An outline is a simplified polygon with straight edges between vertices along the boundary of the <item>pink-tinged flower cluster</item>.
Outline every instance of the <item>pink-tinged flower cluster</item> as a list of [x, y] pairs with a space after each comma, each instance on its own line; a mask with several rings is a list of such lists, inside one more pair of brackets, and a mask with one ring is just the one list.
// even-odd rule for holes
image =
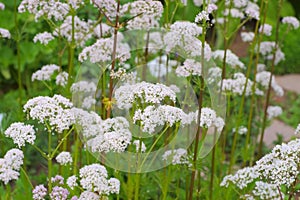
[[18, 149], [12, 149], [8, 151], [7, 151], [4, 157], [5, 158], [0, 158], [0, 180], [4, 182], [5, 186], [9, 181], [13, 180], [17, 180], [20, 174], [19, 171], [21, 167], [23, 164], [24, 155], [22, 151]]

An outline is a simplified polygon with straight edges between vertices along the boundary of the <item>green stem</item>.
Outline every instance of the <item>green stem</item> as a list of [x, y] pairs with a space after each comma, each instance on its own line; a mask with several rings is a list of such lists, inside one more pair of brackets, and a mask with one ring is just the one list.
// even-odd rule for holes
[[[243, 166], [246, 166], [246, 162], [250, 159], [247, 158], [251, 158], [251, 151], [248, 155], [248, 149], [250, 145], [251, 132], [252, 126], [252, 122], [254, 110], [255, 106], [256, 107], [255, 103], [256, 97], [255, 93], [256, 87], [256, 80], [254, 77], [253, 81], [252, 92], [250, 107], [248, 123], [247, 130], [245, 150], [245, 153], [247, 153], [247, 155], [244, 159], [243, 164]], [[265, 23], [266, 19], [268, 5], [266, 2], [266, 7], [263, 9], [262, 9], [264, 5], [264, 1], [262, 1], [260, 7], [261, 10], [264, 10], [263, 24]], [[257, 71], [257, 67], [259, 60], [259, 52], [257, 52], [256, 55], [256, 60], [255, 62], [253, 76], [256, 77]], [[260, 23], [258, 20], [255, 27], [255, 36], [253, 41], [255, 42], [257, 37], [258, 31], [258, 27]], [[258, 36], [257, 46], [258, 50], [260, 48], [260, 44], [262, 39], [262, 33], [259, 38]], [[252, 59], [253, 55], [252, 53], [250, 58]], [[252, 51], [253, 53], [254, 49], [252, 46]]]
[[[117, 11], [115, 23], [114, 30], [114, 38], [113, 47], [112, 60], [111, 71], [114, 71], [116, 63], [117, 39], [119, 27], [119, 18], [120, 4], [120, 0], [118, 0], [117, 3]], [[113, 93], [113, 88], [114, 86], [112, 77], [110, 75], [109, 84], [109, 100], [111, 103], [112, 99]], [[111, 106], [107, 109], [106, 118], [110, 118], [111, 112]]]
[[[191, 175], [189, 193], [189, 200], [193, 200], [193, 192], [195, 183], [195, 179], [196, 171], [197, 171], [196, 166], [198, 154], [198, 150], [200, 141], [200, 137], [204, 138], [207, 135], [202, 132], [202, 128], [200, 126], [200, 120], [203, 104], [203, 97], [205, 85], [204, 78], [203, 79], [204, 71], [204, 67], [201, 68], [200, 84], [200, 88], [198, 100], [198, 108], [197, 127], [196, 139], [195, 142], [193, 160], [193, 170]], [[201, 41], [202, 42], [201, 51], [201, 66], [205, 66], [204, 59], [204, 54], [206, 31], [206, 25], [204, 22], [202, 27], [203, 31]], [[204, 0], [203, 3], [203, 7], [205, 10], [206, 6], [206, 1]], [[198, 188], [200, 191], [201, 187], [201, 182], [198, 182]], [[201, 173], [199, 169], [198, 173]], [[202, 137], [201, 136], [202, 133]]]
[[167, 199], [168, 189], [169, 181], [169, 177], [171, 177], [170, 174], [171, 168], [170, 170], [171, 166], [166, 167], [168, 168], [167, 173], [165, 177], [163, 191], [162, 190], [163, 196], [163, 200], [166, 200]]
[[44, 158], [48, 160], [48, 158], [47, 154], [43, 152], [40, 148], [33, 144], [32, 145]]
[[10, 183], [7, 183], [6, 186], [6, 197], [5, 195], [6, 200], [11, 200], [11, 188]]
[[71, 133], [74, 129], [74, 127], [72, 127], [64, 136], [59, 143], [53, 152], [52, 151], [51, 158], [53, 158], [60, 147]]
[[[248, 84], [251, 71], [251, 65], [252, 67], [254, 53], [255, 43], [252, 44], [252, 49], [250, 58], [247, 70], [246, 79], [246, 80], [243, 91], [241, 103], [239, 109], [238, 116], [235, 128], [236, 131], [234, 133], [233, 143], [232, 145], [230, 157], [229, 173], [231, 173], [232, 168], [235, 163], [235, 154], [236, 146], [238, 135], [238, 131], [237, 131], [241, 123], [242, 115], [245, 113], [243, 112], [245, 103], [246, 89]], [[261, 8], [263, 4], [264, 3], [261, 3]], [[257, 33], [256, 35], [255, 33], [255, 39], [256, 37]]]
[[[213, 198], [213, 186], [215, 171], [215, 157], [217, 145], [215, 145], [212, 150], [212, 154], [211, 169], [210, 185], [209, 187], [210, 193], [210, 200], [214, 199]], [[215, 127], [214, 136], [214, 144], [216, 139], [216, 133], [217, 135], [216, 131], [217, 131]]]
[[48, 131], [48, 191], [50, 192], [52, 189], [51, 176], [52, 178], [52, 157], [50, 156], [51, 154], [52, 149], [51, 147], [52, 139], [52, 135], [51, 131]]
[[174, 9], [172, 13], [171, 20], [170, 18], [170, 23], [172, 23], [177, 10], [179, 5], [178, 1], [176, 1], [176, 4]]
[[69, 49], [68, 66], [68, 74], [69, 72], [68, 81], [68, 89], [70, 88], [73, 80], [73, 73], [74, 63], [75, 49], [76, 45], [75, 42], [75, 16], [76, 14], [74, 10], [72, 9], [71, 8], [72, 20], [72, 28], [71, 36], [72, 38], [70, 46], [69, 44]]
[[78, 134], [76, 131], [75, 138], [76, 136], [75, 141], [75, 152], [74, 157], [73, 170], [73, 174], [77, 174], [78, 172], [78, 159], [80, 148], [79, 149], [80, 145], [80, 139]]
[[142, 162], [139, 168], [141, 169], [139, 169], [138, 174], [139, 172], [140, 170], [141, 172], [141, 170], [147, 159], [149, 155], [150, 154], [157, 143], [164, 134], [169, 127], [168, 125], [167, 125], [160, 135], [159, 135], [150, 148]]
[[32, 189], [34, 188], [32, 184], [28, 175], [23, 167], [21, 167], [21, 170], [26, 178], [26, 180], [27, 180], [29, 184]]
[[267, 118], [267, 111], [269, 104], [271, 91], [271, 87], [275, 65], [276, 53], [278, 48], [279, 34], [280, 18], [280, 14], [282, 6], [283, 0], [280, 0], [279, 4], [278, 5], [277, 17], [276, 30], [275, 41], [275, 45], [272, 62], [270, 74], [270, 78], [267, 92], [265, 105], [264, 110], [264, 114], [262, 128], [259, 146], [258, 149], [258, 157], [259, 159], [262, 155], [262, 150], [264, 134], [266, 126]]
[[17, 0], [14, 0], [14, 18], [15, 22], [16, 38], [17, 57], [17, 65], [18, 73], [17, 71], [18, 77], [18, 86], [19, 96], [18, 98], [19, 102], [20, 110], [22, 113], [22, 83], [21, 66], [21, 61], [20, 44], [21, 36], [18, 28], [18, 20], [17, 13], [18, 15], [17, 8]]
[[139, 193], [140, 179], [141, 174], [140, 173], [136, 173], [135, 176], [135, 181], [136, 183], [134, 199], [137, 200], [139, 199]]

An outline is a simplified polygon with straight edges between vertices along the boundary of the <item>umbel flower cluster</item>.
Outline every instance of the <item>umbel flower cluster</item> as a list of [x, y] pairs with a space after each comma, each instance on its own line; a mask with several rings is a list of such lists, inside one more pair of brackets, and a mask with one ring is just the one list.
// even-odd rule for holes
[[[15, 24], [5, 23], [9, 30], [0, 27], [0, 37], [5, 45], [17, 45], [7, 51], [4, 47], [2, 58], [10, 54], [18, 56], [8, 65], [16, 68], [1, 68], [1, 77], [17, 70], [19, 93], [20, 119], [25, 113], [24, 122], [14, 122], [8, 116], [4, 124], [0, 119], [0, 128], [11, 143], [3, 146], [0, 161], [0, 180], [5, 184], [6, 199], [13, 199], [21, 184], [32, 187], [32, 199], [37, 200], [52, 199], [63, 200], [138, 199], [221, 199], [226, 197], [230, 199], [291, 199], [299, 187], [298, 182], [300, 162], [300, 140], [296, 139], [274, 147], [272, 151], [258, 160], [253, 156], [257, 152], [262, 153], [263, 143], [254, 147], [259, 138], [263, 141], [264, 131], [271, 120], [285, 112], [281, 107], [269, 102], [272, 96], [284, 96], [284, 90], [274, 79], [274, 69], [289, 57], [284, 54], [283, 41], [278, 37], [283, 29], [288, 32], [300, 27], [298, 19], [291, 16], [278, 16], [276, 28], [267, 18], [271, 1], [243, 0], [204, 0], [182, 1], [136, 0], [129, 1], [109, 0], [22, 0], [13, 6]], [[244, 60], [230, 44], [240, 36], [244, 45], [249, 47], [249, 56]], [[38, 51], [37, 62], [26, 60], [26, 44], [29, 38]], [[115, 162], [124, 162], [130, 173], [108, 168], [104, 164], [114, 167], [109, 158], [112, 154]], [[34, 148], [44, 160], [38, 163], [35, 170], [25, 170], [37, 161], [27, 155]], [[241, 161], [245, 164], [256, 161], [254, 165], [243, 168], [227, 176], [224, 168], [231, 172]], [[142, 174], [140, 170], [151, 169], [167, 167], [154, 173]], [[35, 22], [42, 24], [27, 31], [27, 24]], [[6, 15], [5, 5], [0, 2], [1, 17]], [[216, 173], [224, 178], [219, 188]], [[13, 185], [9, 183], [21, 176], [22, 180]], [[132, 166], [139, 166], [136, 174], [131, 173]], [[283, 4], [281, 0], [278, 3], [278, 15]], [[27, 72], [32, 73], [31, 80], [25, 76]], [[208, 159], [201, 156], [207, 149]], [[300, 133], [300, 123], [294, 132]], [[184, 149], [181, 144], [192, 144]], [[17, 147], [6, 151], [9, 145]], [[191, 8], [198, 13], [192, 16]], [[14, 4], [7, 4], [7, 10]], [[47, 58], [40, 58], [47, 52]], [[8, 60], [3, 59], [2, 66]], [[35, 68], [33, 74], [30, 67]], [[46, 90], [40, 90], [44, 85]]]
[[233, 175], [226, 175], [221, 183], [221, 186], [229, 187], [229, 185], [233, 185], [238, 188], [242, 190], [246, 188], [250, 189], [249, 188], [251, 183], [255, 182], [255, 188], [248, 194], [254, 197], [258, 197], [261, 199], [280, 199], [280, 196], [285, 196], [277, 189], [285, 186], [287, 190], [292, 190], [299, 174], [299, 170], [300, 160], [299, 158], [300, 152], [299, 148], [300, 144], [300, 139], [296, 139], [291, 141], [286, 144], [276, 145], [269, 154], [266, 155], [256, 162], [256, 164], [252, 167], [247, 167], [239, 170]]
[[18, 179], [20, 174], [21, 165], [23, 165], [23, 163], [24, 155], [22, 151], [18, 149], [12, 149], [8, 151], [3, 158], [0, 158], [0, 180], [4, 182], [4, 184], [8, 184], [9, 181]]
[[[38, 185], [32, 190], [34, 200], [38, 200], [45, 199], [49, 195], [51, 199], [64, 199], [62, 200], [71, 199], [73, 200], [78, 199], [85, 200], [94, 199], [98, 199], [103, 196], [116, 193], [117, 195], [120, 190], [120, 182], [117, 178], [112, 178], [108, 179], [108, 174], [105, 167], [99, 164], [90, 164], [92, 165], [87, 165], [81, 168], [78, 176], [75, 175], [68, 177], [66, 181], [62, 176], [58, 175], [51, 178], [51, 182], [56, 185], [49, 192], [44, 185]], [[75, 196], [71, 196], [72, 191], [76, 190], [76, 188], [81, 188], [83, 191], [79, 197]]]

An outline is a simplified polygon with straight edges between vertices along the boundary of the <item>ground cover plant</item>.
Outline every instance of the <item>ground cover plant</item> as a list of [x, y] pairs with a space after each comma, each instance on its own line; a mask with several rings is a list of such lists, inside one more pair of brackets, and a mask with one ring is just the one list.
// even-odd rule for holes
[[[8, 0], [0, 3], [0, 83], [1, 104], [0, 110], [0, 199], [52, 199], [71, 200], [136, 199], [296, 199], [299, 194], [300, 140], [296, 138], [300, 131], [300, 126], [297, 111], [298, 99], [289, 106], [283, 105], [284, 111], [273, 99], [284, 95], [284, 90], [276, 81], [274, 73], [299, 72], [296, 41], [299, 24], [291, 3], [283, 0], [167, 0], [163, 1], [149, 0]], [[264, 134], [271, 121], [284, 112], [283, 119], [295, 126], [295, 138], [269, 148], [264, 145]]]

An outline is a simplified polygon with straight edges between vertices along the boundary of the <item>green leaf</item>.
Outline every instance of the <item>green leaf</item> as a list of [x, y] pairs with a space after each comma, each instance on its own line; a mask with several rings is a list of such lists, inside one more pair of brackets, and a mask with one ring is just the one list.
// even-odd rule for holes
[[34, 43], [30, 42], [23, 42], [21, 43], [20, 43], [21, 61], [21, 65], [24, 67], [25, 64], [29, 64], [35, 61], [35, 59], [39, 51], [39, 50]]
[[2, 70], [1, 68], [1, 73], [4, 77], [4, 78], [8, 80], [9, 78], [10, 80], [11, 76], [10, 72], [7, 68], [3, 68]]
[[0, 51], [1, 58], [0, 61], [1, 68], [6, 67], [6, 68], [10, 65], [15, 63], [13, 50], [7, 46], [1, 46]]

